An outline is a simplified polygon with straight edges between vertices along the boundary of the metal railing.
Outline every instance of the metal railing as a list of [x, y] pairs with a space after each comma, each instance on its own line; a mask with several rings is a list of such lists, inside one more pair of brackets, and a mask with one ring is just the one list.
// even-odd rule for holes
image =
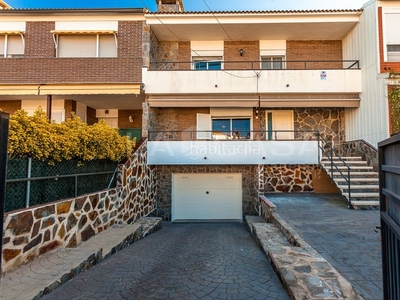
[[[220, 61], [216, 61], [220, 64], [217, 64], [214, 60], [212, 67], [199, 67], [198, 63], [202, 61], [156, 61], [150, 62], [149, 71], [169, 71], [206, 70], [210, 71], [227, 70], [263, 70], [268, 71], [291, 70], [341, 70], [352, 69], [357, 70], [361, 68], [358, 60], [287, 60], [274, 62], [258, 61]], [[204, 58], [203, 62], [207, 62], [206, 58]]]
[[115, 176], [118, 171], [118, 167], [111, 171], [107, 171], [65, 174], [59, 174], [51, 176], [32, 176], [32, 159], [28, 157], [27, 162], [26, 178], [11, 178], [6, 180], [6, 191], [7, 197], [5, 205], [7, 211], [29, 207], [35, 205], [42, 204], [62, 199], [74, 197], [104, 189], [108, 189], [114, 186], [115, 180]]
[[206, 140], [219, 141], [266, 141], [270, 140], [287, 141], [300, 140], [305, 141], [314, 140], [318, 140], [319, 133], [315, 131], [275, 130], [248, 130], [244, 131], [238, 130], [229, 130], [224, 132], [207, 130], [168, 130], [164, 131], [148, 131], [148, 141], [202, 141]]
[[[319, 145], [318, 145], [321, 152], [325, 157], [327, 157], [330, 162], [330, 176], [333, 181], [333, 173], [335, 169], [345, 181], [347, 183], [348, 189], [348, 202], [349, 208], [353, 208], [352, 204], [351, 203], [351, 171], [350, 167], [337, 152], [330, 143], [319, 134], [318, 135]], [[334, 157], [338, 159], [346, 168], [346, 172], [342, 172], [339, 168], [337, 164], [335, 164], [333, 159]], [[320, 157], [319, 160], [320, 162]]]

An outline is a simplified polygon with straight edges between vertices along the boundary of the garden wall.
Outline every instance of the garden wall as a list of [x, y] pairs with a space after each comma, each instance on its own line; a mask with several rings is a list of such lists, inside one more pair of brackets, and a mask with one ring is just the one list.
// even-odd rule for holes
[[7, 213], [5, 217], [3, 240], [2, 274], [10, 271], [19, 266], [28, 262], [38, 256], [58, 247], [74, 247], [100, 232], [116, 224], [129, 224], [142, 217], [151, 213], [156, 207], [155, 193], [156, 183], [155, 168], [146, 165], [147, 147], [147, 142], [140, 144], [125, 164], [119, 166], [119, 173], [118, 184], [116, 188], [102, 191], [75, 198], [58, 201]]

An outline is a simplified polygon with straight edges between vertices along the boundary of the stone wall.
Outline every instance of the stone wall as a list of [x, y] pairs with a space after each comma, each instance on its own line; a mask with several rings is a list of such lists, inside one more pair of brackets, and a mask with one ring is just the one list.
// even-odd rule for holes
[[3, 243], [2, 273], [7, 272], [57, 247], [74, 247], [100, 232], [115, 224], [129, 224], [142, 217], [151, 213], [156, 208], [156, 183], [155, 168], [146, 165], [147, 143], [142, 143], [125, 164], [119, 166], [120, 172], [118, 179], [118, 188], [102, 191], [72, 199], [63, 200], [8, 213], [5, 217]]
[[266, 165], [264, 174], [265, 178], [265, 192], [310, 192], [314, 190], [312, 180], [312, 173], [315, 169], [319, 169], [317, 165]]
[[257, 166], [231, 165], [225, 165], [217, 166], [219, 165], [198, 166], [192, 165], [194, 166], [157, 166], [157, 216], [161, 217], [165, 220], [171, 220], [171, 214], [172, 184], [172, 174], [175, 173], [242, 173], [243, 211], [243, 215], [254, 214], [256, 213], [255, 208], [257, 204], [258, 194], [256, 187], [258, 183], [256, 180], [256, 173]]
[[[296, 108], [294, 111], [294, 129], [297, 131], [319, 131], [322, 137], [333, 144], [336, 149], [340, 148], [345, 141], [345, 127], [344, 108]], [[297, 139], [308, 139], [310, 134], [308, 133], [297, 133], [295, 137]]]
[[368, 143], [363, 140], [354, 140], [356, 141], [351, 141], [343, 143], [343, 144], [339, 151], [339, 155], [345, 157], [360, 156], [362, 160], [367, 162], [369, 166], [372, 166], [377, 173], [379, 167], [378, 154], [378, 150], [374, 147]]

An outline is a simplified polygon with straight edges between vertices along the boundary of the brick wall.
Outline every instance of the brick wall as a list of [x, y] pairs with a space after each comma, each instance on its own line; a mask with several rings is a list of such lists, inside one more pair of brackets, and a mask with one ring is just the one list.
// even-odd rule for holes
[[[118, 128], [122, 129], [135, 128], [141, 128], [142, 126], [142, 110], [119, 110], [118, 113]], [[129, 122], [129, 116], [131, 116], [133, 120], [133, 122]]]
[[51, 22], [32, 22], [27, 25], [27, 34], [26, 38], [27, 50], [27, 58], [9, 58], [0, 60], [0, 83], [66, 83], [127, 82], [142, 82], [142, 22], [132, 21], [119, 21], [118, 44], [118, 58], [54, 58], [54, 44], [50, 31], [53, 26]]
[[[309, 62], [307, 64], [307, 69], [336, 68], [342, 68], [343, 66], [341, 61], [342, 59], [342, 42], [334, 40], [330, 41], [328, 40], [326, 41], [287, 41], [286, 46], [286, 61], [292, 61], [340, 61], [338, 62], [311, 63]], [[287, 62], [287, 69], [304, 69], [304, 62]]]
[[65, 119], [71, 118], [72, 117], [72, 113], [76, 113], [76, 101], [72, 100], [65, 100], [64, 103], [65, 115]]
[[4, 112], [11, 114], [20, 109], [21, 109], [21, 100], [4, 100], [0, 101], [0, 109]]
[[[256, 63], [255, 69], [259, 67], [258, 61], [260, 60], [259, 43], [258, 41], [226, 41], [224, 44], [224, 69], [228, 70], [237, 69], [235, 70], [242, 69], [253, 69], [253, 64]], [[243, 56], [240, 56], [239, 49], [243, 49]]]
[[52, 34], [51, 35], [50, 31], [55, 29], [55, 22], [26, 22], [25, 45], [25, 57], [44, 57], [51, 58], [55, 57], [55, 46]]
[[382, 11], [382, 7], [378, 7], [378, 22], [379, 42], [379, 47], [380, 67], [380, 72], [382, 73], [395, 72], [400, 72], [400, 62], [385, 62], [384, 57], [384, 56], [386, 45], [384, 45], [383, 34], [383, 26]]
[[[190, 62], [191, 60], [191, 55], [190, 42], [180, 42], [178, 48], [179, 48], [178, 61], [183, 62]], [[179, 69], [182, 70], [190, 70], [191, 68], [190, 63], [181, 63]]]
[[93, 124], [98, 122], [98, 119], [96, 117], [96, 111], [95, 109], [88, 106], [87, 109], [87, 124], [89, 125], [93, 125]]

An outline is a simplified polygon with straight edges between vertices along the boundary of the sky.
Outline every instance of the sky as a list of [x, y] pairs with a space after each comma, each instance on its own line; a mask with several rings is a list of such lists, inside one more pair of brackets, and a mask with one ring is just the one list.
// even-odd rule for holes
[[[360, 9], [367, 0], [182, 0], [186, 11], [217, 11], [233, 11], [237, 10], [241, 11], [256, 10], [297, 10], [320, 9]], [[156, 0], [5, 0], [5, 2], [15, 8], [147, 8], [151, 11], [156, 12]]]

